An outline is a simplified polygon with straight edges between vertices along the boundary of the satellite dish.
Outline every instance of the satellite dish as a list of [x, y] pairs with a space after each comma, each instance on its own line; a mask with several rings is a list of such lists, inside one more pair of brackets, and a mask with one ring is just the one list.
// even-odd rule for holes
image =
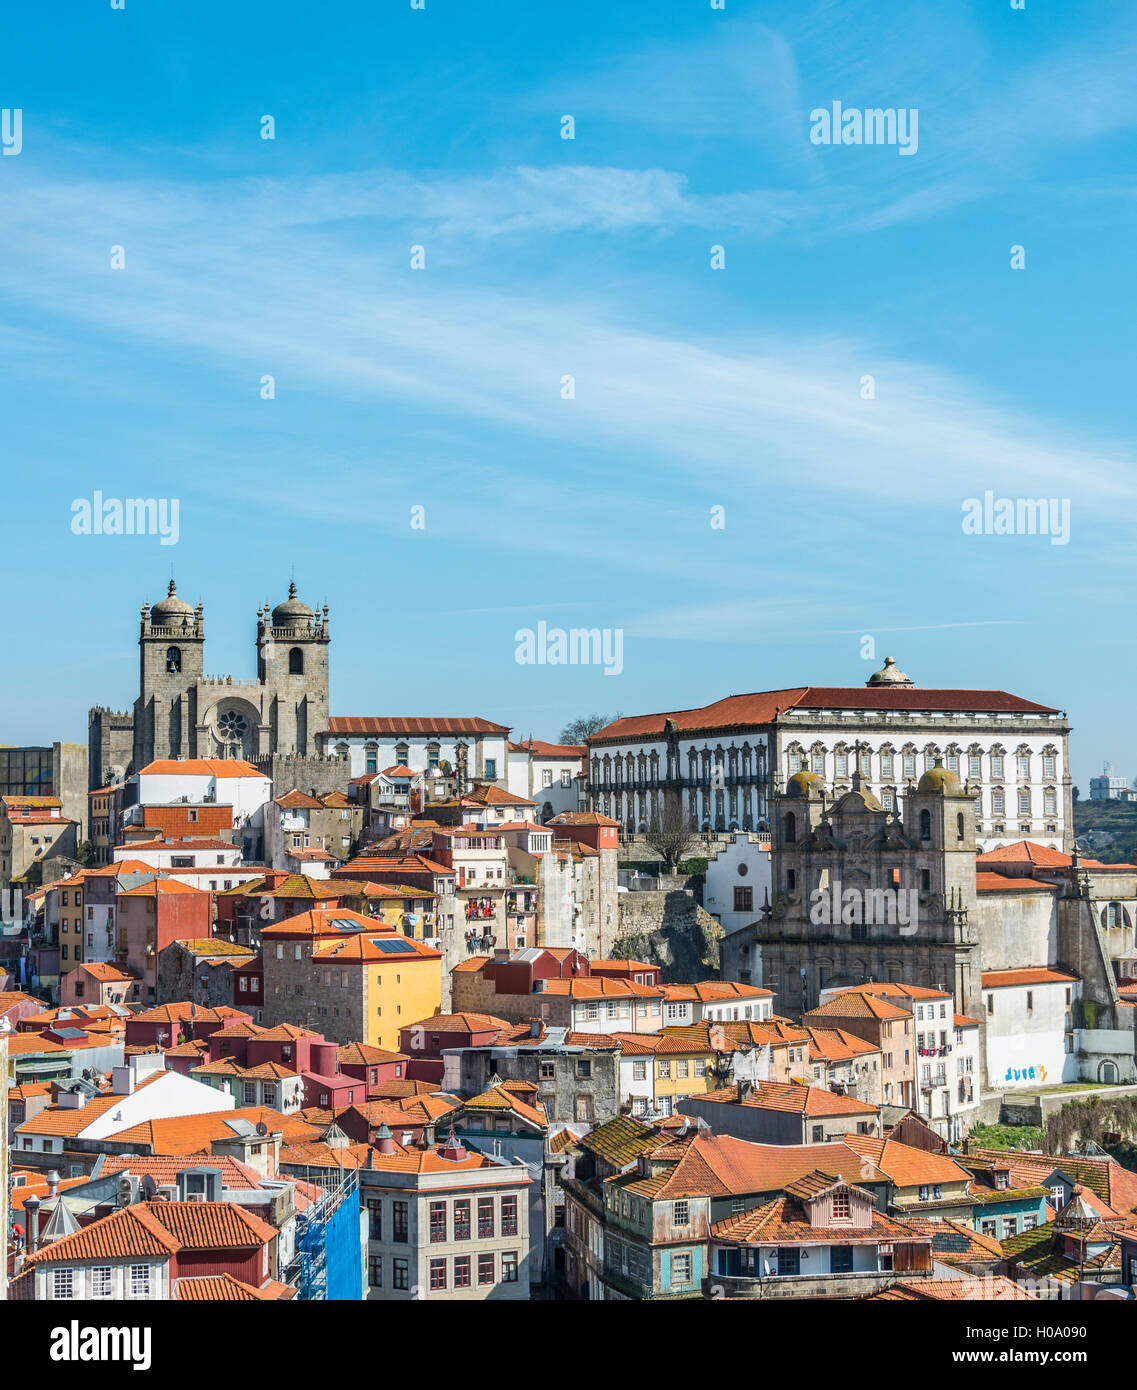
[[268, 1129], [266, 1124], [262, 1121], [257, 1123], [256, 1128], [256, 1132], [259, 1136], [264, 1137], [268, 1135]]
[[157, 1185], [153, 1176], [149, 1173], [144, 1175], [141, 1180], [141, 1188], [144, 1199], [149, 1200], [155, 1197], [157, 1193]]

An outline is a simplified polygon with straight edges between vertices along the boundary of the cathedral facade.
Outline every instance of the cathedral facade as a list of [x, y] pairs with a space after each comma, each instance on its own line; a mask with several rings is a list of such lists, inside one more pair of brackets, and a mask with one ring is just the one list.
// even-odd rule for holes
[[287, 598], [270, 610], [268, 602], [257, 612], [256, 679], [247, 681], [204, 674], [204, 613], [200, 601], [195, 608], [179, 597], [172, 579], [165, 599], [141, 607], [139, 692], [131, 712], [94, 708], [89, 715], [91, 788], [118, 780], [156, 760], [196, 758], [255, 758], [275, 755], [307, 756], [317, 750], [317, 737], [327, 731], [329, 700], [329, 629], [327, 604], [318, 613], [301, 601], [293, 583]]

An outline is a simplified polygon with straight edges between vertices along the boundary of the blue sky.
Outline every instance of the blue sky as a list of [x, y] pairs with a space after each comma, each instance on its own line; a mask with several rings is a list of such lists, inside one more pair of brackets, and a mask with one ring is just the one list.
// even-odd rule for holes
[[[549, 738], [575, 713], [683, 708], [754, 688], [862, 682], [889, 652], [920, 684], [1001, 687], [1069, 710], [1081, 789], [1104, 757], [1132, 776], [1132, 537], [1137, 493], [1132, 426], [1137, 12], [1127, 3], [971, 3], [796, 0], [515, 6], [484, 0], [255, 6], [128, 0], [125, 11], [75, 0], [9, 16], [0, 61], [0, 106], [23, 110], [23, 151], [0, 159], [0, 317], [9, 672], [0, 707], [0, 738], [11, 743], [84, 737], [88, 704], [127, 706], [137, 690], [137, 609], [163, 592], [172, 563], [182, 596], [206, 601], [208, 672], [252, 675], [255, 608], [283, 597], [293, 568], [303, 597], [332, 606], [334, 713], [476, 713]], [[624, 672], [514, 664], [514, 632], [539, 623], [624, 629]], [[1071, 499], [1071, 540], [962, 534], [961, 502], [985, 492]], [[919, 109], [919, 150], [810, 144], [810, 110], [832, 103]], [[178, 497], [181, 538], [73, 536], [71, 501], [103, 495]], [[126, 247], [126, 269], [110, 270], [110, 246]], [[877, 661], [861, 659], [861, 635], [875, 636]], [[426, 530], [411, 531], [412, 506], [426, 507]], [[1026, 247], [1026, 269], [1010, 269], [1012, 245]], [[260, 399], [263, 374], [276, 377], [276, 399]]]

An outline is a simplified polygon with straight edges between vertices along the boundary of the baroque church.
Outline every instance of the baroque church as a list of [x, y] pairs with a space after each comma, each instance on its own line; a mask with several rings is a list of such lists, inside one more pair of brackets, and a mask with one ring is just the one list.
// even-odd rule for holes
[[179, 597], [172, 579], [165, 599], [141, 606], [139, 693], [131, 712], [96, 707], [89, 712], [90, 771], [92, 788], [120, 779], [158, 759], [215, 758], [251, 759], [275, 755], [309, 755], [317, 752], [317, 736], [327, 731], [329, 704], [329, 625], [327, 604], [319, 613], [304, 603], [291, 583], [287, 598], [270, 610], [268, 601], [257, 612], [257, 677], [250, 681], [204, 674], [204, 613], [200, 601], [195, 608]]
[[[784, 792], [774, 793], [771, 832], [772, 893], [758, 921], [724, 938], [722, 976], [762, 985], [775, 991], [775, 1011], [797, 1014], [816, 1006], [822, 989], [870, 980], [899, 981], [948, 989], [965, 1012], [980, 1010], [981, 949], [976, 897], [975, 793], [938, 759], [905, 794], [902, 811], [887, 811], [855, 772], [851, 789], [830, 798], [819, 775], [803, 769], [789, 778]], [[912, 909], [897, 913], [894, 906], [906, 900]]]

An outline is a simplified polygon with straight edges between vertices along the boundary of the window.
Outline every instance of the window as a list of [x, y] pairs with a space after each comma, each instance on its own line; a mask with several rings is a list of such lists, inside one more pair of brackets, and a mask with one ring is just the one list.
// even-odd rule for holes
[[658, 1076], [663, 1079], [670, 1079], [671, 1075], [671, 1063], [669, 1059], [667, 1060], [660, 1059], [658, 1062]]
[[833, 1196], [832, 1217], [836, 1220], [851, 1220], [851, 1204], [849, 1191], [836, 1191]]
[[915, 776], [916, 765], [915, 754], [905, 753], [903, 756], [903, 775], [907, 778], [911, 778]]
[[404, 1200], [395, 1200], [392, 1204], [392, 1239], [394, 1243], [408, 1243], [408, 1231], [409, 1203]]
[[1020, 754], [1017, 758], [1017, 769], [1019, 780], [1030, 780], [1030, 756], [1027, 754]]
[[677, 1078], [686, 1079], [689, 1073], [689, 1063], [687, 1059], [679, 1059], [676, 1064], [676, 1072]]
[[922, 810], [920, 814], [920, 840], [926, 842], [931, 840], [931, 816], [929, 810]]
[[443, 1258], [434, 1258], [429, 1261], [429, 1286], [432, 1291], [444, 1290], [447, 1286], [447, 1261]]
[[684, 1226], [688, 1225], [690, 1221], [689, 1210], [689, 1202], [686, 1200], [678, 1200], [673, 1203], [673, 1224], [677, 1226]]
[[378, 1199], [368, 1199], [366, 1205], [369, 1221], [369, 1239], [378, 1241], [382, 1241], [382, 1201]]
[[91, 1286], [91, 1295], [92, 1299], [110, 1298], [112, 1294], [112, 1280], [113, 1276], [111, 1267], [93, 1267], [90, 1272]]
[[551, 1080], [555, 1079], [555, 1061], [548, 1061], [542, 1060], [539, 1065], [539, 1075], [541, 1080]]
[[453, 1265], [453, 1288], [470, 1288], [471, 1276], [471, 1267], [470, 1256], [455, 1257]]
[[735, 886], [734, 888], [734, 910], [749, 912], [753, 910], [753, 886]]
[[691, 1283], [692, 1277], [692, 1258], [690, 1252], [682, 1252], [672, 1255], [672, 1285], [687, 1285]]
[[591, 1061], [587, 1059], [579, 1059], [576, 1065], [576, 1074], [579, 1079], [590, 1079], [592, 1074], [591, 1069]]
[[485, 777], [489, 780], [496, 780], [496, 759], [485, 759]]
[[492, 1198], [479, 1198], [477, 1207], [478, 1229], [478, 1239], [493, 1238], [495, 1234], [494, 1209], [494, 1202]]
[[408, 1290], [410, 1286], [409, 1275], [409, 1259], [396, 1257], [393, 1261], [393, 1274], [392, 1287], [397, 1290]]
[[368, 1281], [369, 1287], [376, 1288], [382, 1288], [382, 1256], [368, 1256]]
[[465, 1199], [454, 1201], [454, 1241], [470, 1240], [471, 1236], [471, 1214], [470, 1201]]
[[784, 839], [785, 843], [790, 844], [796, 843], [796, 818], [793, 812], [788, 812], [784, 818]]
[[981, 1221], [980, 1230], [982, 1235], [997, 1238], [997, 1221], [993, 1219], [986, 1219]]
[[514, 1236], [518, 1234], [518, 1205], [516, 1196], [503, 1196], [501, 1200], [501, 1236]]
[[1018, 797], [1018, 812], [1020, 816], [1029, 816], [1031, 813], [1031, 795], [1029, 790], [1020, 790]]
[[824, 1129], [823, 1125], [813, 1125], [811, 1129], [811, 1142], [818, 1143], [824, 1141]]
[[441, 1243], [447, 1241], [447, 1206], [445, 1201], [434, 1201], [429, 1204], [429, 1238], [431, 1243]]
[[832, 1246], [830, 1252], [830, 1271], [835, 1274], [842, 1274], [851, 1273], [853, 1269], [853, 1248], [849, 1246]]
[[645, 1081], [647, 1078], [647, 1072], [646, 1061], [639, 1060], [633, 1062], [633, 1080], [638, 1081]]
[[181, 672], [182, 666], [182, 655], [180, 649], [176, 647], [169, 647], [166, 654], [167, 662], [167, 672], [176, 674]]
[[778, 1271], [779, 1276], [792, 1276], [800, 1273], [800, 1251], [795, 1248], [779, 1248], [777, 1253]]
[[502, 1282], [518, 1282], [518, 1255], [516, 1251], [508, 1251], [502, 1253]]
[[972, 779], [981, 777], [981, 756], [977, 754], [971, 754], [968, 760], [969, 775]]
[[151, 1269], [149, 1265], [132, 1265], [130, 1269], [130, 1282], [131, 1298], [149, 1298], [151, 1289], [150, 1281]]
[[483, 1253], [478, 1255], [478, 1285], [492, 1285], [495, 1281], [495, 1257], [493, 1253]]
[[74, 1296], [73, 1290], [74, 1284], [74, 1271], [70, 1269], [57, 1269], [53, 1271], [52, 1288], [52, 1297], [56, 1299], [64, 1299], [71, 1300]]
[[1018, 1221], [1017, 1217], [1003, 1217], [1003, 1239], [1007, 1239], [1018, 1234]]

